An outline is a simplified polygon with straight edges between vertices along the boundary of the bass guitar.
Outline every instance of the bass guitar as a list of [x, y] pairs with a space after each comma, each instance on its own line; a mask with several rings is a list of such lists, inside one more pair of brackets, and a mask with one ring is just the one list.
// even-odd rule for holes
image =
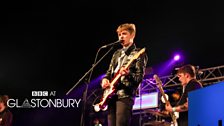
[[[170, 103], [167, 98], [164, 91], [162, 86], [162, 82], [158, 76], [158, 75], [155, 74], [153, 77], [155, 79], [157, 87], [159, 88], [161, 94], [164, 99], [165, 103], [168, 105], [170, 105]], [[173, 122], [173, 126], [177, 126], [177, 120], [176, 116], [174, 112], [171, 112], [169, 113], [171, 117]]]

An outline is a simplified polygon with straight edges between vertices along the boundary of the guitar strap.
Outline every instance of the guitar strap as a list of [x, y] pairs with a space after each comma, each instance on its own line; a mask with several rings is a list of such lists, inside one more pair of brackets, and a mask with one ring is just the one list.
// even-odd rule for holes
[[114, 72], [117, 73], [119, 69], [120, 69], [123, 64], [125, 60], [125, 58], [126, 56], [124, 51], [122, 49], [121, 54], [121, 55], [118, 59], [118, 64]]

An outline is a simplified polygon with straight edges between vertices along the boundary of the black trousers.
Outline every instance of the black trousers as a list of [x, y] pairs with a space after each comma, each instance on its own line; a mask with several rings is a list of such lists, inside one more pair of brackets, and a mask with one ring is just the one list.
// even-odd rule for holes
[[108, 105], [108, 126], [129, 126], [131, 125], [132, 109], [134, 102], [134, 100], [132, 98], [128, 97], [120, 99], [111, 99], [111, 100]]
[[178, 122], [178, 126], [188, 126], [188, 111], [184, 112], [180, 112], [179, 115]]

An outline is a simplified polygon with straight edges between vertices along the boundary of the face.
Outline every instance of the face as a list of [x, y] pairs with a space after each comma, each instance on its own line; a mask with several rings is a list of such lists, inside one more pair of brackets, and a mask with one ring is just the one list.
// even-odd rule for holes
[[184, 73], [179, 73], [178, 75], [179, 81], [180, 81], [182, 85], [186, 85], [188, 82], [188, 78], [187, 80], [188, 76], [188, 75]]
[[173, 100], [178, 100], [180, 97], [181, 96], [177, 93], [173, 93], [175, 94], [172, 94], [172, 97], [175, 99]]
[[119, 31], [118, 36], [119, 40], [123, 40], [122, 44], [121, 42], [122, 46], [126, 47], [131, 45], [133, 43], [134, 35], [135, 34], [130, 34], [128, 31], [124, 30], [120, 32]]
[[5, 107], [4, 103], [2, 102], [0, 102], [0, 112], [4, 111]]

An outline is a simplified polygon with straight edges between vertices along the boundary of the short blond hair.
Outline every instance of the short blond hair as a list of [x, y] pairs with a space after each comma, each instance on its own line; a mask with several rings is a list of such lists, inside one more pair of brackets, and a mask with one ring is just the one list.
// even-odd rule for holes
[[136, 34], [136, 29], [135, 24], [131, 23], [126, 23], [119, 25], [117, 29], [117, 33], [118, 33], [124, 30], [128, 31], [130, 34]]

